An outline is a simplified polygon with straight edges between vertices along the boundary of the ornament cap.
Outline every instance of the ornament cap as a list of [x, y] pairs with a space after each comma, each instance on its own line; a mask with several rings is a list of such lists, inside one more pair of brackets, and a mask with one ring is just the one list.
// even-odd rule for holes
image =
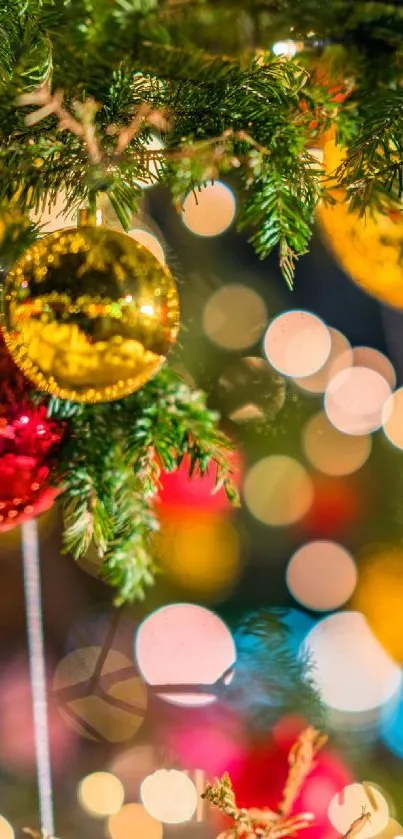
[[101, 208], [97, 208], [93, 210], [88, 207], [78, 209], [77, 222], [78, 226], [85, 226], [89, 225], [102, 226], [104, 222], [104, 213]]

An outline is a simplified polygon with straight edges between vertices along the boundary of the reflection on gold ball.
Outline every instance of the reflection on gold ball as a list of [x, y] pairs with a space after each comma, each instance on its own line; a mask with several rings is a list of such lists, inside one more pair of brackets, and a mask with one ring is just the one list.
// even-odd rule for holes
[[[345, 191], [338, 189], [334, 191], [335, 205], [320, 206], [318, 215], [321, 226], [332, 251], [343, 269], [357, 284], [371, 295], [396, 308], [403, 308], [403, 214], [398, 212], [389, 214], [368, 212], [363, 216], [349, 211]], [[342, 154], [333, 141], [329, 141], [324, 147], [324, 166], [329, 173], [333, 172], [342, 161]]]
[[52, 233], [30, 247], [8, 275], [5, 284], [3, 303], [3, 326], [5, 341], [15, 361], [37, 387], [63, 399], [84, 402], [111, 401], [127, 395], [142, 387], [160, 368], [176, 338], [179, 325], [179, 305], [177, 289], [170, 271], [161, 265], [149, 251], [125, 234], [104, 227], [87, 226]]

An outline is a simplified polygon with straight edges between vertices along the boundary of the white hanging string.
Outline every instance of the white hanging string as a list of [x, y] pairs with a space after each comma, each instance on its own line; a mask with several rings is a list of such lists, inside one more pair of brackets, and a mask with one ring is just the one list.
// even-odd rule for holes
[[54, 837], [54, 820], [50, 750], [47, 704], [46, 677], [43, 632], [43, 625], [37, 524], [34, 518], [22, 524], [22, 546], [27, 630], [35, 744], [40, 820], [42, 834], [47, 837]]

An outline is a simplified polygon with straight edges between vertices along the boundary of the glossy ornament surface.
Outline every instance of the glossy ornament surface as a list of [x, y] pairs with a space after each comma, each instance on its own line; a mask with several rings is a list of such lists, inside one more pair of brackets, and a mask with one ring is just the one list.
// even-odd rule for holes
[[17, 364], [38, 388], [62, 399], [91, 403], [116, 400], [139, 389], [158, 371], [175, 341], [179, 326], [179, 299], [173, 276], [148, 250], [125, 234], [107, 228], [88, 225], [82, 227], [55, 232], [38, 241], [28, 249], [7, 276], [3, 296], [3, 333], [8, 348]]
[[[401, 211], [382, 213], [372, 210], [361, 215], [357, 212], [351, 212], [347, 203], [345, 190], [336, 188], [331, 191], [336, 203], [321, 204], [318, 211], [318, 217], [325, 239], [343, 271], [351, 277], [355, 283], [372, 296], [395, 308], [403, 309], [403, 266], [402, 257], [403, 235], [403, 216]], [[324, 167], [331, 176], [344, 160], [340, 149], [332, 139], [324, 145]]]

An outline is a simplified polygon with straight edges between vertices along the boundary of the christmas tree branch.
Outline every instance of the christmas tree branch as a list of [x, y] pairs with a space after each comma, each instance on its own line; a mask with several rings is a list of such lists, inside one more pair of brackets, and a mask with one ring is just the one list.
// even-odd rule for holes
[[[64, 189], [67, 209], [77, 206], [98, 190], [105, 190], [125, 227], [143, 195], [139, 183], [148, 177], [150, 161], [159, 159], [155, 180], [169, 187], [179, 209], [185, 193], [235, 168], [247, 199], [240, 202], [239, 225], [247, 229], [258, 253], [263, 257], [273, 248], [278, 248], [281, 268], [288, 284], [292, 285], [295, 261], [309, 246], [316, 205], [327, 189], [321, 168], [313, 166], [307, 150], [332, 122], [347, 152], [345, 163], [337, 175], [354, 208], [385, 207], [401, 196], [403, 180], [403, 120], [401, 116], [403, 9], [394, 3], [341, 0], [329, 4], [326, 0], [224, 0], [218, 5], [210, 0], [180, 4], [147, 0], [76, 0], [4, 0], [0, 14], [0, 177], [0, 200], [8, 200], [18, 191], [21, 209], [37, 206]], [[294, 60], [272, 57], [272, 44], [290, 35], [305, 48]], [[38, 90], [65, 90], [64, 104], [54, 92], [41, 104], [39, 124], [26, 110]], [[166, 148], [153, 157], [146, 146], [154, 129], [160, 132]], [[333, 102], [330, 67], [348, 92]]]
[[75, 406], [51, 399], [47, 411], [54, 418], [69, 418], [69, 434], [61, 450], [58, 466], [59, 483], [63, 488], [62, 502], [65, 521], [65, 549], [78, 558], [85, 556], [91, 546], [95, 547], [101, 570], [101, 576], [117, 589], [117, 602], [142, 598], [146, 588], [153, 582], [155, 570], [153, 535], [159, 527], [154, 502], [159, 490], [160, 470], [172, 471], [180, 466], [185, 455], [189, 457], [191, 475], [198, 471], [203, 474], [210, 468], [216, 469], [216, 489], [223, 486], [233, 503], [237, 500], [228, 455], [233, 447], [217, 427], [218, 416], [207, 409], [204, 395], [199, 391], [191, 391], [173, 370], [165, 368], [143, 389], [122, 401], [96, 406]]

